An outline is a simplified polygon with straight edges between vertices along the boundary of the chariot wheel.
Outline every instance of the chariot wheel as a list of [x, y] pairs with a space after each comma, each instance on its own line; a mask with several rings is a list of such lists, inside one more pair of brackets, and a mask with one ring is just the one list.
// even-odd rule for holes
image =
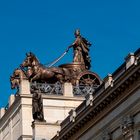
[[95, 90], [96, 89], [101, 85], [102, 81], [97, 74], [89, 71], [83, 71], [85, 72], [81, 72], [77, 77], [76, 82], [76, 86], [74, 88], [74, 95], [77, 96], [77, 95], [84, 96], [88, 94], [93, 93]]
[[77, 85], [91, 86], [95, 86], [95, 87], [100, 85], [101, 84], [101, 80], [98, 75], [94, 73], [89, 71], [85, 71], [85, 72], [80, 73], [77, 78], [77, 83], [76, 81]]

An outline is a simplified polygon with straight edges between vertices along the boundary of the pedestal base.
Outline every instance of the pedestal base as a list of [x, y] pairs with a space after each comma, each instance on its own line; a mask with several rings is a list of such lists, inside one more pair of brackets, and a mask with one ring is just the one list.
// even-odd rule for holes
[[57, 133], [59, 130], [60, 132], [60, 123], [56, 122], [57, 123], [47, 123], [46, 121], [42, 122], [38, 121], [34, 121], [33, 123], [32, 121], [33, 136], [33, 140], [49, 140], [54, 137]]
[[46, 140], [47, 140], [47, 125], [46, 121], [40, 122], [42, 121], [34, 121], [32, 122], [33, 136], [33, 140], [43, 140], [41, 139]]

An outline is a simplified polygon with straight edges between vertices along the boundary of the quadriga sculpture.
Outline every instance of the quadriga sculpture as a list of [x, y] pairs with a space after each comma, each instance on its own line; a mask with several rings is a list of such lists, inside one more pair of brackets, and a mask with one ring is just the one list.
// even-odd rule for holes
[[21, 65], [21, 70], [22, 68], [24, 72], [25, 71], [28, 76], [28, 77], [30, 81], [30, 82], [37, 81], [42, 82], [55, 83], [57, 81], [63, 82], [65, 79], [65, 75], [66, 77], [65, 72], [67, 71], [68, 73], [68, 70], [67, 70], [63, 68], [56, 67], [52, 67], [48, 68], [41, 64], [40, 63], [36, 56], [32, 53], [31, 52], [27, 54], [26, 53], [26, 57], [25, 59]]

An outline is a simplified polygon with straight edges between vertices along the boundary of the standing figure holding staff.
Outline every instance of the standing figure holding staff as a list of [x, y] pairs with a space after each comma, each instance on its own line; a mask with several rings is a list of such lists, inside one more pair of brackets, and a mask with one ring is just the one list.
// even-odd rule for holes
[[75, 63], [79, 63], [84, 64], [86, 69], [90, 69], [91, 65], [91, 63], [90, 65], [91, 61], [89, 55], [89, 47], [91, 46], [90, 42], [89, 42], [84, 38], [80, 35], [80, 30], [77, 29], [74, 34], [76, 39], [72, 45], [71, 46], [70, 45], [68, 49], [72, 47], [73, 47], [74, 52], [73, 61]]

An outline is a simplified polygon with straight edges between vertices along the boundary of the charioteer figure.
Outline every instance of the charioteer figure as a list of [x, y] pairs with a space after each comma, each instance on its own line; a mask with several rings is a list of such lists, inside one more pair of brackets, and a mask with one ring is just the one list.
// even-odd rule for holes
[[90, 62], [91, 64], [91, 60], [89, 54], [89, 48], [91, 45], [91, 43], [87, 41], [84, 37], [81, 36], [80, 31], [81, 30], [77, 29], [74, 34], [76, 39], [73, 44], [68, 47], [68, 50], [73, 47], [74, 52], [73, 61], [75, 63], [79, 63], [84, 64], [86, 69], [90, 69], [91, 65]]

